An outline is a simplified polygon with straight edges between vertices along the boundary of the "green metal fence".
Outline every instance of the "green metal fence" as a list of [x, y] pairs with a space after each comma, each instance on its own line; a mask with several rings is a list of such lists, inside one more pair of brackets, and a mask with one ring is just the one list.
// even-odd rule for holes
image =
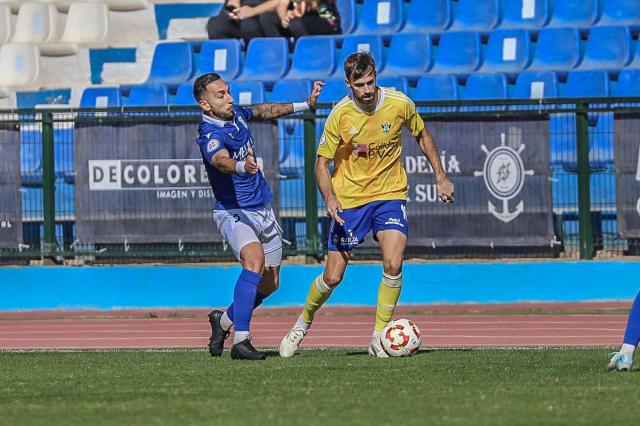
[[[554, 221], [556, 238], [546, 249], [526, 247], [410, 247], [407, 253], [409, 257], [441, 258], [559, 257], [586, 259], [636, 254], [637, 241], [619, 238], [615, 192], [615, 166], [613, 162], [614, 112], [639, 112], [640, 99], [607, 99], [568, 99], [529, 101], [482, 101], [417, 103], [418, 110], [427, 124], [430, 120], [451, 121], [487, 117], [499, 120], [522, 114], [546, 118], [549, 126]], [[182, 126], [193, 129], [192, 133], [184, 135], [194, 140], [200, 116], [198, 111], [187, 108], [53, 109], [0, 111], [0, 128], [14, 128], [20, 133], [20, 191], [24, 244], [17, 249], [1, 249], [2, 262], [16, 263], [45, 258], [60, 262], [73, 261], [82, 263], [151, 261], [178, 262], [234, 260], [231, 252], [223, 241], [171, 243], [100, 243], [78, 240], [74, 156], [76, 131], [87, 124], [113, 133], [113, 138], [122, 137], [121, 128], [126, 125], [160, 124]], [[270, 177], [272, 185], [277, 179], [278, 211], [286, 242], [285, 255], [323, 256], [329, 224], [312, 176], [318, 138], [331, 105], [322, 105], [318, 110], [282, 119], [272, 129], [280, 147], [279, 170]], [[366, 247], [355, 251], [357, 258], [378, 257], [376, 249]], [[157, 145], [169, 143], [172, 135], [153, 134]], [[304, 155], [296, 157], [291, 147], [296, 144], [304, 145]], [[264, 135], [254, 135], [258, 141]]]

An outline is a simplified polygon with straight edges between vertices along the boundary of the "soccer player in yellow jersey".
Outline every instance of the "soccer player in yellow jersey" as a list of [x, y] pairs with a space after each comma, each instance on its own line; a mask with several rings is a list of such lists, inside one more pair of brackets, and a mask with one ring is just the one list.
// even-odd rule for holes
[[[391, 319], [401, 290], [403, 258], [407, 242], [408, 228], [406, 207], [408, 179], [401, 160], [401, 132], [403, 124], [410, 130], [434, 170], [439, 198], [445, 202], [453, 202], [454, 187], [443, 169], [436, 145], [410, 99], [401, 92], [376, 86], [375, 60], [368, 52], [358, 52], [349, 56], [344, 62], [345, 82], [352, 93], [336, 104], [328, 116], [320, 142], [315, 168], [317, 183], [326, 203], [328, 215], [332, 218], [329, 237], [327, 261], [324, 272], [314, 280], [310, 287], [303, 311], [294, 326], [282, 340], [279, 352], [282, 357], [293, 356], [310, 327], [315, 313], [329, 297], [334, 289], [342, 280], [353, 249], [363, 241], [369, 230], [380, 245], [383, 261], [383, 276], [379, 287], [375, 326], [369, 350], [370, 356], [387, 357], [380, 343], [381, 332]], [[329, 164], [334, 161], [334, 175], [329, 174]]]

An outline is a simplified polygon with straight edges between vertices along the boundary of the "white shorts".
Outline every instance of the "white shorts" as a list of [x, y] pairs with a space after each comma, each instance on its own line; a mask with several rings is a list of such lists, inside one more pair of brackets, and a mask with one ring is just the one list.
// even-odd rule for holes
[[254, 211], [250, 211], [241, 209], [219, 210], [213, 210], [213, 216], [214, 220], [219, 230], [231, 247], [236, 258], [240, 261], [240, 251], [246, 245], [253, 242], [258, 242], [262, 245], [265, 255], [265, 266], [270, 267], [281, 265], [282, 253], [282, 230], [277, 221], [273, 210], [270, 206]]

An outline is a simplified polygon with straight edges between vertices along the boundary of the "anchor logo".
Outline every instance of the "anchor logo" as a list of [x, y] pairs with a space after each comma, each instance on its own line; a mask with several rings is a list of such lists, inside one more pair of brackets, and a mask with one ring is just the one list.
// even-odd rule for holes
[[506, 145], [506, 134], [501, 133], [501, 145], [489, 151], [485, 145], [481, 145], [481, 149], [486, 155], [486, 157], [482, 171], [475, 171], [474, 176], [478, 177], [483, 175], [485, 184], [492, 195], [502, 201], [502, 212], [490, 201], [488, 203], [488, 211], [499, 220], [506, 223], [510, 222], [520, 215], [524, 210], [524, 204], [522, 200], [517, 204], [514, 211], [509, 211], [509, 201], [518, 195], [523, 188], [525, 175], [534, 175], [534, 170], [525, 170], [520, 154], [525, 149], [525, 145], [521, 144], [517, 151]]

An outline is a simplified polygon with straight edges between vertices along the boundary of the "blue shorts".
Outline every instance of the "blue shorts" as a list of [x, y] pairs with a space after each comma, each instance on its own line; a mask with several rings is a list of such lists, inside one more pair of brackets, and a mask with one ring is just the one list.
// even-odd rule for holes
[[365, 238], [369, 231], [373, 231], [374, 240], [377, 241], [376, 234], [380, 231], [391, 229], [397, 230], [408, 236], [408, 225], [406, 213], [406, 202], [401, 200], [389, 200], [387, 201], [375, 201], [355, 208], [345, 209], [339, 215], [345, 222], [344, 227], [333, 221], [332, 222], [329, 230], [328, 249], [331, 251], [350, 251], [358, 245], [364, 242]]

